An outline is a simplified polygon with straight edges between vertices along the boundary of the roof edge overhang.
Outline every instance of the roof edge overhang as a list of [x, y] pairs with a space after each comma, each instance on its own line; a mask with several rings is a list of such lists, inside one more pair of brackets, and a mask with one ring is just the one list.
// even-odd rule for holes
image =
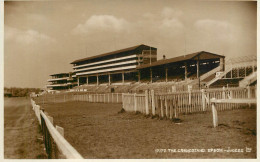
[[[184, 61], [193, 60], [197, 60], [197, 59], [200, 55], [204, 53], [216, 56], [220, 58], [225, 58], [225, 56], [216, 54], [210, 52], [204, 51], [199, 51], [201, 52], [197, 52], [186, 55], [179, 56], [171, 58], [165, 60], [161, 60], [154, 62], [150, 65], [149, 64], [147, 65], [148, 64], [141, 66], [137, 67], [137, 69], [141, 69], [150, 68], [156, 66], [160, 66], [172, 63], [184, 62]], [[179, 58], [180, 58], [183, 57], [182, 59], [175, 61], [173, 60]], [[186, 57], [187, 59], [184, 58]], [[216, 58], [211, 58], [214, 59]], [[160, 62], [162, 63], [157, 63]], [[195, 56], [192, 56], [193, 55]], [[192, 57], [189, 57], [190, 56]], [[172, 62], [171, 61], [172, 59]]]
[[99, 58], [111, 55], [118, 54], [124, 52], [132, 51], [140, 47], [141, 46], [151, 47], [153, 49], [157, 49], [157, 48], [149, 46], [144, 44], [139, 44], [141, 45], [138, 45], [122, 49], [114, 51], [101, 54], [93, 56], [88, 57], [81, 59], [76, 60], [70, 63], [70, 64], [74, 64], [89, 60], [97, 58]]

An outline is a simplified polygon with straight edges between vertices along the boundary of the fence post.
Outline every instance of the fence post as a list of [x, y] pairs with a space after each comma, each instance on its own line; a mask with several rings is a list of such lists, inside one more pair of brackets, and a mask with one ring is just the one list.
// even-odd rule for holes
[[167, 96], [165, 96], [165, 108], [166, 118], [168, 118], [168, 103]]
[[250, 86], [247, 86], [248, 94], [248, 98], [251, 98], [251, 91]]
[[155, 101], [154, 90], [151, 90], [152, 102], [152, 115], [155, 116]]
[[134, 111], [137, 112], [137, 103], [136, 92], [134, 95]]
[[204, 112], [205, 110], [205, 99], [206, 101], [205, 96], [205, 89], [200, 90], [202, 91], [202, 106]]
[[172, 92], [176, 92], [176, 86], [172, 86]]
[[[248, 94], [248, 98], [251, 98], [251, 90], [250, 86], [247, 86]], [[249, 102], [248, 106], [251, 107], [251, 104]]]
[[213, 124], [214, 128], [218, 126], [218, 120], [217, 113], [214, 101], [212, 104], [212, 110], [213, 120]]
[[56, 129], [64, 138], [64, 128], [60, 127], [61, 126], [56, 125]]
[[119, 101], [118, 92], [117, 95], [117, 104]]
[[148, 90], [145, 90], [145, 105], [146, 111], [146, 115], [149, 115], [149, 111], [148, 98]]
[[161, 117], [163, 118], [164, 117], [163, 104], [163, 99], [164, 98], [160, 97], [161, 103]]
[[[122, 104], [124, 111], [125, 109], [125, 104], [123, 98], [124, 100], [124, 93], [122, 93]], [[104, 95], [105, 97], [105, 94]], [[105, 100], [104, 101], [105, 103]]]
[[233, 92], [234, 91], [230, 90], [230, 99], [234, 98], [233, 97]]
[[189, 105], [191, 105], [191, 94], [192, 86], [190, 85], [188, 85], [188, 89], [189, 97]]
[[53, 124], [53, 117], [49, 116], [47, 116], [52, 124]]

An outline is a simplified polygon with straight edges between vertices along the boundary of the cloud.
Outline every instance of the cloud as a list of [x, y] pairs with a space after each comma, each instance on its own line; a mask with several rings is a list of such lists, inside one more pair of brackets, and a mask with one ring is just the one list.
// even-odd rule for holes
[[39, 32], [35, 30], [30, 29], [26, 30], [22, 30], [15, 28], [7, 26], [4, 27], [5, 33], [4, 39], [7, 41], [15, 41], [22, 44], [30, 44], [38, 42], [55, 42], [55, 39], [54, 39], [49, 36]]
[[130, 24], [124, 19], [115, 17], [116, 16], [108, 15], [92, 15], [84, 24], [80, 24], [75, 27], [72, 31], [73, 34], [77, 34], [88, 33], [98, 31], [108, 31], [119, 32], [126, 31], [128, 28]]
[[183, 33], [184, 27], [184, 26], [180, 19], [178, 18], [182, 15], [182, 11], [177, 9], [175, 9], [168, 7], [166, 7], [162, 9], [161, 14], [161, 21], [158, 27], [158, 28], [162, 33], [168, 37], [168, 36], [172, 36], [178, 34]]
[[175, 8], [165, 7], [164, 7], [161, 13], [161, 15], [165, 18], [174, 18], [172, 17], [176, 18], [179, 17], [184, 13], [180, 10]]
[[228, 22], [224, 21], [215, 20], [207, 19], [202, 19], [204, 20], [200, 20], [196, 21], [194, 25], [196, 30], [203, 36], [205, 36], [211, 38], [215, 38], [227, 41], [231, 41], [233, 38], [233, 32], [234, 26]]

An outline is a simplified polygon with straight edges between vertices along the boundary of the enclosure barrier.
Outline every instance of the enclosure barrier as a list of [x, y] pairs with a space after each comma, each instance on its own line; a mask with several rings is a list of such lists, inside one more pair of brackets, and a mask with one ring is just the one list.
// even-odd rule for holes
[[[146, 115], [150, 114], [154, 115], [158, 115], [163, 118], [163, 117], [172, 119], [173, 117], [177, 118], [179, 114], [185, 114], [201, 112], [211, 111], [211, 106], [210, 108], [211, 103], [210, 98], [223, 99], [247, 99], [256, 98], [256, 87], [238, 88], [226, 88], [225, 87], [218, 89], [211, 89], [193, 90], [189, 89], [189, 91], [183, 92], [176, 92], [160, 94], [155, 94], [153, 90], [144, 92], [146, 94], [123, 94], [123, 108], [127, 111], [131, 111], [145, 113]], [[219, 104], [218, 109], [219, 111], [236, 109], [245, 106], [240, 103], [228, 103], [226, 104]]]
[[38, 102], [36, 103], [44, 104], [55, 103], [59, 103], [73, 101], [82, 101], [100, 103], [122, 103], [122, 93], [106, 93], [100, 94], [92, 93], [88, 93], [82, 92], [84, 93], [69, 93], [51, 94], [45, 94], [40, 96], [34, 99]]
[[64, 132], [63, 128], [56, 125], [56, 128], [54, 127], [53, 122], [53, 118], [49, 116], [48, 116], [41, 110], [39, 105], [36, 105], [34, 100], [32, 99], [31, 98], [31, 103], [36, 115], [42, 130], [44, 143], [45, 145], [46, 153], [48, 154], [48, 158], [52, 159], [54, 158], [58, 158], [77, 159], [83, 159], [83, 158], [67, 141], [63, 136], [64, 136]]
[[256, 98], [252, 99], [248, 98], [250, 99], [216, 99], [214, 98], [210, 100], [212, 105], [212, 109], [213, 123], [213, 127], [217, 127], [218, 125], [218, 121], [217, 110], [216, 105], [222, 104], [223, 106], [223, 104], [227, 105], [234, 104], [255, 104], [257, 103], [257, 99]]

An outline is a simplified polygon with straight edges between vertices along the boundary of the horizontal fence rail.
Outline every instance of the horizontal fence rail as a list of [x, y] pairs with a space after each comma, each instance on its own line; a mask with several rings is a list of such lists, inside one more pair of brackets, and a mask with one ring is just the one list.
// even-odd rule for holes
[[210, 100], [212, 105], [212, 109], [213, 123], [213, 127], [217, 127], [218, 125], [218, 120], [217, 109], [218, 111], [217, 105], [222, 105], [224, 104], [230, 106], [232, 104], [255, 104], [257, 103], [257, 99], [256, 98], [250, 99], [252, 98], [246, 99], [247, 98], [243, 99], [218, 99], [214, 98]]
[[44, 104], [51, 103], [59, 103], [73, 101], [82, 101], [98, 103], [122, 103], [122, 93], [105, 93], [101, 94], [91, 93], [86, 93], [82, 92], [84, 93], [71, 93], [53, 94], [45, 94], [35, 98], [35, 101], [38, 103]]
[[34, 100], [32, 99], [31, 98], [31, 103], [34, 111], [41, 127], [43, 135], [44, 145], [45, 143], [46, 153], [48, 154], [48, 158], [58, 158], [77, 159], [83, 159], [83, 158], [67, 141], [63, 136], [64, 136], [63, 128], [62, 128], [58, 126], [54, 127], [53, 122], [53, 118], [49, 116], [48, 116], [41, 110], [39, 105], [36, 105]]

